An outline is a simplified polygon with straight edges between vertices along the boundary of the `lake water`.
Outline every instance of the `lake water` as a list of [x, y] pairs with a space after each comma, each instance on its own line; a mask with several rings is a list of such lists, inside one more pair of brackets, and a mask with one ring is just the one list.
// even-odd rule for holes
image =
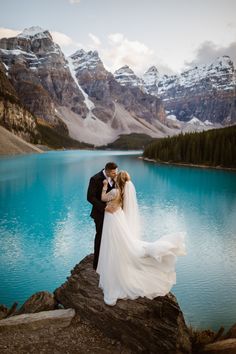
[[0, 210], [1, 214], [0, 229], [0, 303], [10, 306], [16, 300], [20, 305], [35, 292], [45, 290], [52, 291], [63, 283], [73, 267], [85, 256], [93, 252], [94, 224], [89, 215], [91, 207], [86, 198], [87, 187], [90, 176], [101, 170], [107, 161], [115, 161], [121, 168], [129, 171], [135, 184], [141, 212], [144, 232], [143, 237], [148, 240], [153, 240], [165, 233], [179, 231], [186, 231], [187, 256], [179, 258], [177, 264], [177, 283], [172, 290], [176, 296], [188, 323], [196, 327], [218, 329], [222, 324], [227, 328], [236, 322], [236, 173], [223, 171], [160, 165], [137, 159], [137, 153], [94, 151], [63, 151], [4, 158], [0, 158]]

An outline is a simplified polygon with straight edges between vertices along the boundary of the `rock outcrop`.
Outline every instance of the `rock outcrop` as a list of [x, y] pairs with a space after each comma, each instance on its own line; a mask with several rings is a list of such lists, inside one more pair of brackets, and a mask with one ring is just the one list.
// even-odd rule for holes
[[50, 293], [46, 291], [41, 291], [32, 295], [20, 308], [15, 314], [18, 315], [28, 313], [34, 313], [44, 311], [54, 310], [58, 308], [57, 303], [53, 295], [53, 294]]
[[162, 297], [158, 297], [152, 300], [145, 298], [139, 298], [136, 300], [119, 300], [113, 308], [104, 304], [102, 290], [98, 288], [98, 276], [92, 267], [92, 255], [86, 257], [71, 270], [71, 275], [65, 283], [54, 291], [55, 299], [66, 308], [74, 308], [83, 319], [98, 327], [106, 336], [111, 337], [124, 343], [135, 353], [167, 353], [172, 354], [177, 353], [182, 354], [191, 352], [191, 346], [188, 328], [185, 323], [183, 315], [175, 298], [172, 294]]
[[5, 66], [0, 62], [0, 125], [4, 126], [7, 129], [28, 142], [35, 143], [40, 142], [40, 135], [37, 129], [35, 117], [23, 106], [18, 96], [7, 75]]
[[4, 305], [0, 305], [0, 319], [23, 314], [28, 313], [38, 313], [36, 312], [55, 310], [59, 308], [58, 304], [54, 296], [54, 295], [47, 291], [40, 291], [30, 296], [18, 310], [17, 309], [18, 304], [16, 301], [9, 309]]

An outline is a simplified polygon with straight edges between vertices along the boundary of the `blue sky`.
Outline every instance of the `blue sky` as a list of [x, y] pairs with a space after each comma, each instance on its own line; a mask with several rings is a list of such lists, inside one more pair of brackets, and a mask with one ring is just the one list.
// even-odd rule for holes
[[114, 0], [1, 0], [0, 27], [0, 37], [14, 36], [25, 28], [37, 25], [50, 31], [55, 41], [59, 44], [66, 55], [71, 54], [79, 48], [98, 50], [101, 58], [108, 69], [112, 71], [127, 63], [136, 73], [140, 74], [152, 65], [156, 65], [162, 73], [180, 72], [189, 66], [208, 62], [220, 55], [230, 55], [236, 64], [236, 0]]

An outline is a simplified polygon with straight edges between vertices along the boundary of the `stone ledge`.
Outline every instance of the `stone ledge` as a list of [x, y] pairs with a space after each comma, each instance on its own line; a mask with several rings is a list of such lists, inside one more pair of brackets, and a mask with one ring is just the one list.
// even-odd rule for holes
[[49, 326], [53, 326], [58, 328], [62, 327], [66, 327], [70, 325], [72, 319], [75, 315], [75, 310], [71, 308], [67, 309], [63, 309], [46, 311], [35, 313], [17, 315], [4, 319], [0, 320], [0, 332], [7, 330], [16, 329], [26, 329], [35, 330]]

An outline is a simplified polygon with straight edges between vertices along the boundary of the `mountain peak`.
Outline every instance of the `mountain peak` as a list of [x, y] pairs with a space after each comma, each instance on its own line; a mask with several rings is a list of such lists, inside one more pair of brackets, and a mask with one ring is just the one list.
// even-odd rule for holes
[[151, 66], [145, 73], [145, 74], [150, 73], [158, 73], [159, 74], [158, 70], [156, 66]]
[[25, 28], [21, 33], [16, 36], [19, 38], [24, 38], [31, 39], [32, 37], [43, 38], [50, 38], [52, 41], [52, 37], [49, 31], [44, 29], [39, 26], [33, 26], [29, 28]]
[[235, 66], [233, 64], [233, 62], [229, 56], [225, 55], [223, 56], [217, 57], [217, 60], [216, 58], [215, 62], [212, 63], [212, 65], [216, 64], [217, 66], [217, 64], [224, 67], [231, 67]]
[[125, 65], [115, 71], [114, 74], [115, 76], [121, 74], [130, 74], [135, 75], [133, 70], [127, 65]]
[[101, 60], [97, 51], [90, 51], [86, 52], [86, 51], [82, 49], [78, 49], [74, 54], [70, 55], [71, 60], [72, 59], [76, 69], [82, 70], [85, 69], [93, 70], [97, 68], [99, 66], [103, 68], [103, 64]]
[[157, 90], [158, 80], [159, 82], [160, 76], [160, 75], [156, 67], [155, 66], [151, 66], [144, 74], [143, 76], [143, 80], [145, 84], [145, 86], [149, 92], [151, 94], [155, 94]]
[[134, 72], [128, 65], [124, 65], [124, 66], [120, 68], [114, 72], [114, 76], [117, 82], [118, 82], [123, 86], [134, 86], [143, 87], [143, 80], [136, 76]]

